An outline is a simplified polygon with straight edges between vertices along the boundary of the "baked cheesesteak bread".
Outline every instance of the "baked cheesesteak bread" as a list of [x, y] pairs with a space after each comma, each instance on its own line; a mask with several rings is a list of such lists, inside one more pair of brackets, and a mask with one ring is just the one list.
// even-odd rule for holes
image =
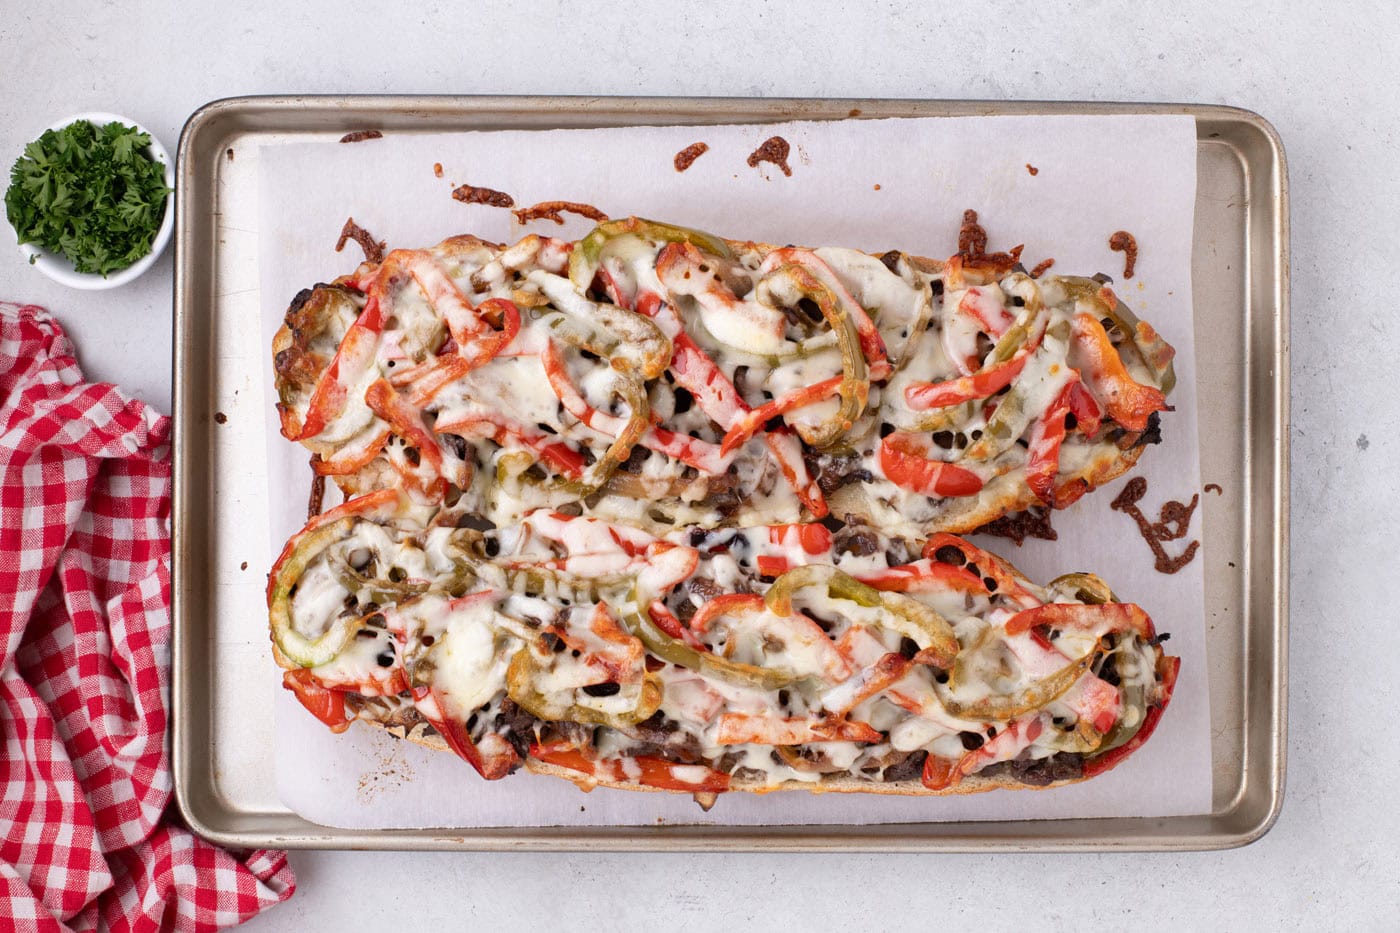
[[268, 581], [272, 637], [286, 687], [337, 732], [357, 720], [459, 755], [490, 780], [523, 766], [591, 786], [688, 792], [707, 806], [720, 791], [787, 789], [935, 795], [1073, 782], [1111, 768], [1150, 736], [1173, 691], [1179, 659], [1164, 656], [1148, 615], [1087, 573], [1035, 586], [1004, 561], [954, 536], [1030, 506], [1061, 508], [1132, 466], [1157, 429], [1173, 380], [1170, 348], [1098, 279], [1026, 275], [1015, 252], [986, 254], [975, 235], [948, 261], [740, 242], [633, 218], [603, 223], [577, 244], [533, 235], [508, 248], [463, 235], [426, 250], [397, 250], [297, 296], [273, 345], [282, 434], [310, 449], [317, 473], [334, 478], [348, 502], [316, 518], [289, 542]]
[[282, 433], [315, 453], [317, 472], [333, 477], [348, 496], [399, 485], [420, 502], [464, 501], [464, 509], [502, 528], [539, 509], [565, 509], [662, 534], [680, 527], [740, 527], [837, 517], [915, 541], [939, 532], [964, 533], [1029, 505], [1061, 507], [1128, 469], [1158, 435], [1156, 419], [1173, 384], [1172, 349], [1099, 280], [1055, 275], [1033, 278], [1020, 269], [1017, 252], [989, 254], [969, 247], [946, 261], [834, 248], [808, 249], [729, 240], [633, 217], [604, 223], [577, 243], [530, 235], [508, 248], [461, 235], [425, 250], [395, 250], [332, 283], [305, 290], [293, 302], [273, 344]]
[[399, 489], [364, 494], [315, 518], [289, 542], [270, 576], [268, 595], [274, 646], [287, 685], [310, 711], [337, 732], [357, 720], [459, 755], [490, 780], [524, 767], [582, 785], [689, 792], [707, 807], [719, 792], [787, 789], [904, 794], [944, 794], [1072, 783], [1109, 769], [1147, 740], [1172, 695], [1179, 659], [1164, 656], [1149, 616], [1088, 573], [1068, 574], [1043, 587], [1031, 583], [1005, 561], [947, 533], [933, 534], [919, 553], [868, 528], [831, 530], [820, 522], [674, 531], [660, 536], [594, 517], [532, 509], [511, 525], [487, 528], [461, 505], [420, 503]]

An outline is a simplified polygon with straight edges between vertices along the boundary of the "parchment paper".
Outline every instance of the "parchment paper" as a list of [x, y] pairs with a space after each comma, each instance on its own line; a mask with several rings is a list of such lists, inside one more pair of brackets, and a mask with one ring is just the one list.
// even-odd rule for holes
[[[1187, 116], [988, 117], [400, 136], [352, 144], [292, 143], [262, 148], [260, 229], [261, 325], [268, 342], [297, 290], [352, 270], [361, 258], [353, 242], [341, 256], [331, 250], [347, 215], [393, 247], [422, 247], [463, 231], [509, 243], [530, 230], [576, 238], [593, 226], [581, 218], [520, 228], [509, 211], [451, 200], [452, 186], [466, 183], [507, 191], [519, 206], [556, 199], [590, 202], [616, 218], [635, 213], [741, 239], [905, 251], [938, 258], [954, 252], [962, 210], [976, 208], [996, 250], [1024, 242], [1026, 267], [1053, 256], [1057, 273], [1113, 275], [1119, 295], [1176, 346], [1178, 383], [1162, 425], [1165, 443], [1146, 452], [1136, 473], [1150, 480], [1143, 510], [1151, 519], [1169, 498], [1186, 502], [1200, 489], [1190, 275], [1196, 159], [1195, 122]], [[729, 794], [706, 814], [685, 796], [598, 790], [585, 796], [569, 783], [522, 773], [486, 783], [461, 762], [360, 726], [333, 736], [281, 689], [269, 656], [268, 689], [277, 692], [276, 748], [277, 792], [289, 807], [314, 822], [347, 828], [695, 823], [802, 824], [1171, 815], [1207, 813], [1212, 795], [1201, 556], [1173, 577], [1160, 574], [1130, 518], [1108, 508], [1123, 479], [1055, 515], [1058, 543], [983, 541], [1040, 583], [1070, 570], [1095, 570], [1124, 598], [1144, 605], [1184, 662], [1173, 704], [1150, 743], [1113, 772], [1077, 786], [1038, 792], [1004, 792], [953, 798], [882, 798], [869, 795]], [[267, 565], [304, 520], [309, 473], [305, 451], [277, 435], [270, 359], [265, 373], [271, 526]], [[790, 178], [768, 163], [750, 168], [746, 156], [774, 133], [792, 143]], [[1135, 279], [1123, 281], [1123, 257], [1106, 246], [1110, 233], [1132, 231], [1141, 249]], [[674, 153], [699, 140], [711, 147], [685, 174], [673, 169]], [[1166, 545], [1174, 553], [1200, 533], [1198, 517], [1187, 539]]]

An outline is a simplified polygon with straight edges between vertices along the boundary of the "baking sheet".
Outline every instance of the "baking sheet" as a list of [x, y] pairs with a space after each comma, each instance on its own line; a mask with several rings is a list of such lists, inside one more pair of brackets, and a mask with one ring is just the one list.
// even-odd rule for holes
[[[297, 289], [353, 268], [355, 260], [329, 251], [347, 214], [393, 246], [425, 246], [458, 231], [509, 241], [523, 233], [506, 211], [451, 201], [451, 183], [470, 183], [509, 191], [520, 205], [556, 198], [586, 200], [617, 216], [636, 212], [732, 236], [944, 255], [952, 251], [962, 208], [976, 207], [996, 249], [1025, 241], [1027, 266], [1053, 255], [1059, 272], [1120, 274], [1122, 257], [1107, 250], [1108, 232], [1130, 229], [1143, 247], [1135, 280], [1118, 283], [1118, 293], [1178, 347], [1176, 409], [1164, 425], [1166, 444], [1147, 453], [1137, 474], [1149, 478], [1148, 515], [1167, 499], [1187, 501], [1199, 490], [1190, 275], [1192, 211], [1196, 195], [1196, 130], [1190, 116], [1018, 116], [756, 126], [402, 136], [356, 144], [281, 145], [261, 151], [259, 242], [263, 347]], [[707, 815], [686, 799], [600, 790], [586, 797], [564, 782], [524, 775], [487, 785], [455, 760], [362, 728], [332, 737], [277, 689], [276, 748], [278, 794], [294, 811], [317, 822], [346, 828], [453, 826], [634, 825], [668, 822], [819, 824], [1092, 816], [1164, 816], [1208, 812], [1211, 789], [1208, 693], [1205, 687], [1203, 555], [1175, 577], [1158, 575], [1130, 519], [1107, 508], [1123, 479], [1057, 516], [1058, 545], [989, 543], [1039, 581], [1076, 568], [1099, 571], [1123, 597], [1145, 604], [1184, 661], [1174, 705], [1151, 742], [1122, 767], [1087, 784], [1042, 792], [939, 799], [815, 798], [806, 794], [728, 795]], [[267, 562], [304, 517], [306, 466], [301, 449], [277, 438], [268, 405], [270, 531]], [[791, 178], [743, 160], [758, 143], [777, 132], [793, 143]], [[670, 167], [673, 153], [699, 139], [712, 147], [685, 175]], [[561, 230], [545, 222], [529, 229], [578, 237], [592, 225], [577, 219]]]

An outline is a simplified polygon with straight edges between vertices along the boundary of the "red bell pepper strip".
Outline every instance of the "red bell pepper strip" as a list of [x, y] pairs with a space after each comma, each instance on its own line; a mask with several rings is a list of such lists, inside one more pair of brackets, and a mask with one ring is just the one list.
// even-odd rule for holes
[[706, 652], [710, 651], [709, 647], [699, 640], [697, 636], [674, 615], [669, 610], [661, 600], [654, 600], [648, 608], [651, 619], [664, 633], [675, 639], [683, 641], [690, 647], [698, 651]]
[[597, 664], [610, 672], [617, 681], [624, 682], [633, 678], [639, 679], [643, 666], [645, 650], [641, 642], [622, 628], [610, 612], [606, 603], [600, 602], [595, 605], [594, 612], [589, 621], [589, 631], [608, 646], [611, 650], [606, 654], [595, 652], [590, 654]]
[[1074, 379], [1069, 389], [1069, 406], [1076, 419], [1076, 429], [1088, 437], [1094, 437], [1098, 432], [1101, 425], [1102, 412], [1099, 406], [1080, 379]]
[[933, 790], [943, 790], [957, 785], [966, 776], [976, 771], [994, 759], [1008, 758], [1035, 740], [1044, 729], [1039, 714], [1029, 719], [1013, 721], [1000, 728], [997, 735], [975, 750], [968, 752], [955, 762], [929, 755], [925, 761], [922, 777], [923, 785]]
[[[400, 665], [390, 669], [377, 668], [376, 672], [386, 675], [382, 680], [348, 681], [341, 682], [329, 681], [325, 673], [316, 673], [316, 680], [326, 689], [342, 693], [353, 692], [365, 696], [394, 696], [410, 688], [406, 673]], [[301, 668], [306, 671], [315, 671], [315, 668]]]
[[978, 287], [972, 287], [965, 292], [957, 307], [957, 311], [967, 315], [977, 321], [983, 331], [994, 338], [999, 338], [1009, 330], [1016, 318], [1005, 307], [994, 305]]
[[701, 409], [722, 428], [727, 429], [748, 407], [729, 378], [725, 376], [711, 357], [688, 335], [678, 312], [655, 292], [645, 291], [638, 294], [635, 311], [656, 321], [658, 325], [672, 340], [673, 354], [669, 369], [678, 385], [690, 392]]
[[748, 406], [740, 397], [731, 380], [722, 373], [714, 362], [689, 335], [682, 331], [673, 338], [673, 356], [670, 369], [678, 385], [690, 392], [702, 410], [724, 428], [728, 428]]
[[[674, 346], [670, 370], [677, 383], [691, 393], [702, 410], [723, 429], [729, 430], [749, 408], [730, 381], [707, 354], [685, 332], [678, 315], [654, 293], [646, 292], [637, 297], [637, 311], [656, 320], [671, 337]], [[825, 517], [829, 511], [820, 488], [810, 476], [803, 460], [801, 444], [790, 432], [766, 432], [765, 440], [784, 477], [805, 507], [817, 518]]]
[[914, 662], [897, 653], [890, 652], [883, 655], [872, 664], [860, 670], [852, 677], [826, 692], [821, 699], [823, 707], [843, 717], [865, 700], [888, 689], [906, 676]]
[[492, 438], [500, 446], [511, 446], [531, 451], [554, 471], [575, 479], [581, 477], [586, 467], [583, 456], [561, 441], [552, 440], [550, 435], [532, 431], [501, 415], [479, 413], [450, 422], [438, 421], [434, 428], [439, 433], [470, 434]]
[[[828, 555], [832, 545], [832, 532], [820, 523], [789, 523], [769, 526], [769, 543], [785, 550], [800, 547], [805, 554], [812, 557]], [[778, 555], [758, 554], [755, 559], [760, 574], [767, 576], [777, 576], [794, 567], [787, 554]]]
[[1033, 629], [1027, 634], [1040, 650], [1047, 652], [1055, 651], [1053, 643], [1044, 635], [1039, 630]]
[[868, 313], [854, 298], [827, 264], [810, 250], [793, 247], [783, 247], [770, 252], [760, 268], [764, 274], [787, 264], [794, 264], [805, 269], [816, 277], [837, 299], [855, 325], [862, 351], [869, 368], [869, 377], [873, 382], [888, 378], [892, 369], [889, 363], [883, 339]]
[[638, 584], [650, 587], [652, 592], [660, 593], [668, 591], [690, 577], [695, 571], [699, 562], [699, 552], [693, 548], [677, 545], [663, 540], [648, 549], [645, 555], [646, 567], [638, 576]]
[[552, 625], [547, 629], [569, 648], [577, 652], [580, 661], [585, 665], [597, 668], [606, 674], [606, 681], [622, 683], [634, 682], [640, 679], [645, 650], [641, 642], [621, 628], [604, 603], [598, 602], [589, 621], [589, 629], [604, 645], [604, 651], [595, 650], [597, 646], [571, 633], [566, 626]]
[[293, 692], [298, 701], [316, 718], [328, 726], [334, 734], [343, 732], [351, 725], [345, 714], [344, 693], [324, 686], [309, 668], [300, 668], [283, 673], [283, 687]]
[[[404, 286], [405, 277], [411, 277], [446, 324], [450, 335], [448, 345], [440, 349], [438, 360], [421, 373], [413, 371], [417, 382], [412, 397], [414, 404], [423, 405], [441, 388], [494, 358], [515, 338], [520, 328], [519, 310], [511, 301], [499, 298], [490, 299], [474, 308], [431, 252], [420, 250], [394, 250], [384, 259], [372, 281], [366, 284], [372, 299], [382, 303]], [[499, 320], [499, 330], [491, 326], [492, 318]]]
[[[600, 411], [588, 404], [572, 382], [554, 341], [546, 339], [541, 358], [548, 381], [566, 411], [588, 427], [607, 436], [616, 437], [626, 428], [627, 420]], [[718, 475], [726, 470], [732, 458], [726, 457], [717, 445], [652, 425], [639, 441], [642, 446], [687, 464], [708, 475]]]
[[983, 481], [977, 474], [955, 464], [928, 458], [928, 441], [908, 432], [895, 432], [882, 439], [879, 454], [880, 467], [888, 479], [901, 488], [927, 496], [940, 497], [952, 497], [974, 495], [983, 488]]
[[1051, 603], [1022, 610], [1006, 621], [1004, 627], [1008, 636], [1020, 634], [1039, 626], [1093, 633], [1100, 636], [1111, 633], [1134, 632], [1146, 641], [1155, 637], [1155, 627], [1150, 617], [1138, 605], [1131, 603], [1080, 604]]
[[415, 374], [410, 402], [419, 406], [425, 405], [445, 386], [461, 378], [471, 371], [491, 361], [518, 335], [520, 327], [519, 310], [512, 301], [493, 297], [475, 310], [500, 317], [501, 325], [500, 330], [480, 332], [472, 337], [473, 342], [470, 352], [465, 351], [454, 337], [450, 339], [453, 352], [440, 354], [422, 375]]
[[1067, 415], [1075, 414], [1077, 428], [1090, 438], [1098, 433], [1101, 423], [1101, 412], [1098, 405], [1084, 387], [1076, 372], [1074, 377], [1052, 404], [1034, 423], [1028, 447], [1026, 478], [1028, 486], [1042, 502], [1056, 509], [1063, 509], [1074, 503], [1088, 491], [1088, 481], [1082, 478], [1074, 478], [1058, 488], [1055, 482], [1059, 469], [1059, 453], [1067, 432]]
[[1071, 480], [1055, 488], [1052, 506], [1056, 509], [1064, 509], [1075, 503], [1089, 491], [1088, 481], [1081, 477]]
[[753, 593], [725, 593], [711, 598], [702, 605], [691, 620], [690, 629], [697, 634], [704, 634], [714, 619], [728, 615], [757, 612], [761, 613], [767, 611], [762, 595]]
[[781, 557], [766, 555], [758, 555], [755, 561], [759, 574], [768, 577], [775, 577], [791, 569], [789, 562], [785, 557]]
[[[1117, 688], [1086, 670], [1058, 700], [1073, 711], [1080, 721], [1091, 725], [1102, 734], [1110, 729], [1121, 713], [1121, 695]], [[1004, 643], [1020, 664], [1025, 677], [1035, 678], [1051, 676], [1073, 661], [1057, 648], [1035, 628], [1027, 632], [1007, 633]]]
[[884, 741], [884, 736], [868, 723], [832, 716], [814, 720], [806, 718], [780, 718], [764, 714], [726, 713], [719, 718], [714, 742], [718, 745], [759, 744], [788, 746], [833, 741], [850, 741], [873, 744]]
[[1163, 689], [1162, 698], [1148, 709], [1142, 725], [1130, 740], [1114, 749], [1086, 760], [1083, 765], [1083, 775], [1087, 778], [1112, 769], [1148, 740], [1155, 730], [1172, 697], [1179, 672], [1181, 659], [1177, 657], [1163, 657], [1158, 665]]
[[444, 320], [457, 346], [457, 352], [475, 366], [492, 350], [499, 352], [500, 344], [488, 339], [492, 329], [471, 304], [435, 257], [425, 250], [394, 250], [384, 259], [374, 285], [381, 299], [394, 287], [401, 287], [403, 273], [407, 272], [422, 290], [429, 303]]
[[818, 482], [811, 476], [802, 455], [802, 444], [790, 428], [785, 427], [777, 431], [764, 432], [764, 440], [777, 463], [784, 478], [802, 503], [815, 518], [824, 518], [830, 511]]
[[837, 395], [843, 379], [838, 376], [799, 389], [781, 398], [772, 400], [743, 414], [726, 434], [721, 445], [721, 452], [728, 454], [744, 444], [766, 423], [774, 418]]
[[373, 364], [383, 326], [381, 306], [376, 296], [371, 295], [364, 308], [343, 337], [329, 366], [318, 381], [310, 399], [306, 417], [297, 436], [289, 439], [300, 441], [312, 438], [321, 433], [327, 425], [344, 411], [350, 386]]
[[501, 315], [502, 330], [494, 333], [433, 256], [422, 249], [396, 249], [384, 259], [371, 283], [365, 283], [370, 297], [354, 323], [346, 333], [315, 390], [298, 440], [317, 436], [344, 408], [350, 385], [373, 363], [386, 316], [385, 303], [393, 287], [401, 287], [403, 272], [413, 277], [447, 324], [461, 363], [449, 360], [434, 368], [433, 381], [414, 392], [414, 404], [421, 405], [443, 386], [493, 358], [519, 331], [519, 312], [511, 302], [494, 298], [482, 306]]
[[691, 393], [699, 407], [722, 428], [727, 430], [748, 407], [729, 378], [725, 376], [712, 359], [686, 332], [678, 313], [655, 292], [641, 292], [636, 301], [636, 312], [657, 321], [658, 325], [672, 339], [673, 353], [669, 368], [677, 384]]
[[701, 765], [685, 765], [650, 756], [640, 756], [617, 759], [603, 759], [591, 757], [572, 745], [561, 741], [547, 744], [533, 744], [529, 750], [529, 756], [539, 761], [606, 781], [621, 783], [635, 783], [660, 789], [697, 793], [720, 793], [730, 790], [730, 776]]
[[1101, 734], [1109, 731], [1122, 713], [1122, 695], [1118, 688], [1090, 673], [1086, 673], [1072, 688], [1060, 697], [1060, 701], [1066, 704], [1081, 720], [1089, 723]]
[[423, 423], [421, 411], [402, 398], [387, 380], [380, 378], [366, 390], [365, 401], [375, 414], [387, 421], [395, 432], [404, 442], [418, 451], [421, 466], [426, 466], [434, 479], [426, 483], [418, 470], [400, 470], [407, 485], [435, 499], [445, 492], [447, 481], [443, 474], [443, 456], [436, 439]]
[[336, 476], [353, 474], [375, 459], [383, 449], [392, 432], [388, 429], [384, 428], [371, 435], [364, 446], [357, 448], [342, 447], [329, 457], [316, 458], [312, 465], [315, 473], [322, 476]]
[[[558, 571], [582, 578], [595, 578], [611, 574], [636, 575], [638, 585], [645, 585], [645, 592], [666, 592], [692, 574], [698, 565], [699, 553], [695, 549], [651, 536], [642, 531], [608, 523], [600, 519], [570, 516], [544, 510], [529, 513], [521, 525], [562, 546], [567, 556], [539, 560], [504, 558], [498, 561], [502, 566], [514, 569], [533, 569]], [[598, 529], [604, 530], [611, 544], [599, 544]]]
[[[718, 368], [710, 357], [688, 335], [674, 309], [653, 293], [643, 293], [637, 300], [637, 312], [658, 319], [658, 323], [673, 341], [673, 357], [670, 369], [678, 384], [690, 391], [703, 411], [727, 432], [750, 409], [729, 380]], [[765, 440], [784, 477], [805, 507], [818, 519], [829, 513], [821, 488], [811, 479], [802, 459], [802, 447], [795, 439], [779, 438], [784, 431], [766, 432]], [[888, 375], [888, 363], [884, 362], [884, 374]]]
[[1149, 415], [1167, 408], [1166, 397], [1158, 388], [1142, 385], [1133, 380], [1099, 320], [1092, 315], [1081, 312], [1073, 317], [1070, 362], [1080, 372], [1093, 396], [1111, 418], [1130, 431], [1146, 430]]
[[923, 549], [923, 557], [938, 560], [938, 552], [946, 547], [952, 547], [963, 555], [965, 562], [956, 566], [966, 568], [967, 563], [975, 563], [979, 573], [984, 580], [990, 577], [997, 585], [996, 592], [1004, 597], [1017, 599], [1027, 606], [1039, 605], [1041, 601], [1023, 587], [1020, 581], [1007, 570], [998, 558], [963, 539], [948, 533], [936, 533], [929, 538]]
[[[673, 308], [659, 305], [659, 296], [644, 294], [638, 301], [638, 311], [652, 317], [665, 307], [663, 328], [672, 336], [675, 351], [672, 367], [676, 380], [694, 394], [702, 409], [728, 432], [723, 441], [722, 452], [731, 453], [756, 433], [771, 418], [838, 393], [849, 391], [844, 377], [804, 389], [762, 407], [758, 412], [752, 411], [710, 359], [685, 332]], [[768, 447], [801, 500], [818, 518], [828, 513], [821, 491], [805, 479], [805, 469], [799, 470], [789, 446], [770, 443]], [[698, 267], [702, 258], [693, 245], [671, 244], [657, 260], [658, 276], [673, 283], [682, 262]], [[811, 278], [810, 286], [831, 294], [834, 302], [842, 301], [831, 289], [841, 290], [839, 281], [814, 254], [794, 267], [794, 273]], [[870, 378], [884, 378], [890, 371], [881, 340], [867, 316], [863, 318], [873, 334], [875, 352], [861, 336], [861, 352], [868, 357], [874, 351], [879, 359], [871, 364]], [[703, 292], [713, 300], [722, 300], [728, 289], [716, 283]], [[845, 309], [854, 320], [865, 313], [847, 294], [845, 301], [855, 310]], [[833, 286], [829, 289], [818, 277], [823, 269]], [[858, 389], [862, 406], [868, 382]], [[715, 385], [722, 387], [718, 397], [713, 396]]]
[[857, 580], [879, 590], [902, 593], [952, 591], [984, 596], [990, 594], [983, 580], [965, 568], [926, 558], [911, 563], [862, 574], [853, 574]]
[[816, 556], [826, 554], [830, 550], [832, 543], [832, 532], [825, 526], [818, 523], [791, 523], [769, 526], [769, 543], [788, 547], [793, 545], [792, 537], [796, 536], [797, 542], [808, 555]]
[[[493, 358], [519, 333], [519, 312], [512, 302], [495, 298], [474, 309], [435, 259], [425, 251], [395, 250], [383, 261], [372, 281], [363, 283], [370, 295], [365, 307], [342, 340], [334, 359], [316, 386], [297, 441], [315, 437], [344, 410], [349, 388], [373, 362], [385, 320], [385, 303], [393, 287], [398, 287], [405, 271], [419, 284], [429, 301], [447, 322], [456, 354], [442, 356], [421, 375], [412, 395], [413, 404], [424, 405], [439, 389]], [[500, 316], [501, 330], [492, 330], [483, 314]]]
[[464, 724], [448, 716], [443, 706], [441, 694], [433, 687], [413, 687], [413, 697], [418, 711], [435, 731], [439, 733], [452, 751], [469, 764], [486, 780], [497, 780], [509, 774], [520, 761], [518, 753], [503, 737], [494, 733], [485, 734], [480, 744], [473, 741]]
[[[494, 326], [493, 330], [477, 342], [484, 352], [489, 353], [488, 360], [497, 355], [518, 336], [521, 324], [521, 320], [518, 306], [511, 300], [503, 298], [489, 298], [475, 309], [480, 319]], [[462, 352], [459, 346], [458, 353]]]
[[615, 278], [606, 267], [606, 263], [600, 263], [595, 277], [601, 282], [605, 293], [614, 305], [633, 311], [633, 296], [623, 294], [619, 285]]
[[1059, 452], [1066, 434], [1066, 419], [1070, 411], [1070, 396], [1077, 379], [1066, 386], [1048, 408], [1034, 421], [1027, 451], [1027, 463], [1025, 469], [1026, 482], [1033, 493], [1043, 502], [1052, 507], [1055, 503], [1055, 479], [1059, 470]]
[[420, 373], [415, 373], [411, 380], [395, 378], [390, 383], [396, 386], [405, 385], [411, 386], [410, 403], [420, 407], [427, 405], [442, 388], [460, 379], [471, 371], [472, 367], [467, 360], [455, 354], [440, 355]]
[[[1027, 323], [1024, 337], [1009, 358], [999, 361], [996, 352], [988, 356], [987, 364], [975, 373], [963, 368], [964, 376], [938, 383], [913, 383], [905, 388], [906, 403], [914, 410], [929, 410], [947, 407], [979, 399], [988, 399], [1011, 383], [1022, 372], [1027, 361], [1041, 345], [1046, 331], [1049, 315], [1037, 314]], [[1009, 330], [997, 335], [1002, 339], [1008, 338]], [[945, 336], [953, 334], [950, 328], [945, 330]], [[989, 405], [989, 409], [994, 407], [994, 399]], [[973, 358], [972, 365], [978, 365]]]
[[1008, 386], [1023, 369], [1030, 354], [1018, 352], [1005, 362], [988, 367], [973, 374], [938, 383], [917, 382], [909, 384], [905, 390], [905, 401], [912, 410], [920, 411], [949, 407], [969, 401], [988, 398]]
[[925, 760], [921, 774], [921, 783], [926, 787], [933, 790], [942, 790], [951, 786], [961, 777], [955, 772], [959, 762], [929, 754]]

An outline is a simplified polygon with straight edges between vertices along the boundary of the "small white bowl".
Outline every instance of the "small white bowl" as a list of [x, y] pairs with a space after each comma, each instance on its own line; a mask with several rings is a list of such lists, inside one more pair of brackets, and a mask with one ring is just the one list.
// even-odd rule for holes
[[[81, 290], [102, 290], [118, 287], [137, 278], [153, 265], [160, 256], [170, 240], [174, 224], [174, 191], [167, 196], [162, 222], [147, 254], [128, 267], [113, 272], [105, 277], [95, 273], [80, 273], [74, 270], [73, 264], [66, 256], [49, 252], [31, 243], [19, 244], [20, 251], [31, 264], [49, 278], [64, 285]], [[74, 115], [50, 125], [47, 129], [58, 130], [84, 119], [99, 127], [115, 121], [149, 134], [152, 140], [145, 153], [164, 167], [164, 180], [167, 187], [174, 189], [174, 168], [167, 151], [150, 131], [134, 121], [120, 115], [102, 112], [89, 112]]]

